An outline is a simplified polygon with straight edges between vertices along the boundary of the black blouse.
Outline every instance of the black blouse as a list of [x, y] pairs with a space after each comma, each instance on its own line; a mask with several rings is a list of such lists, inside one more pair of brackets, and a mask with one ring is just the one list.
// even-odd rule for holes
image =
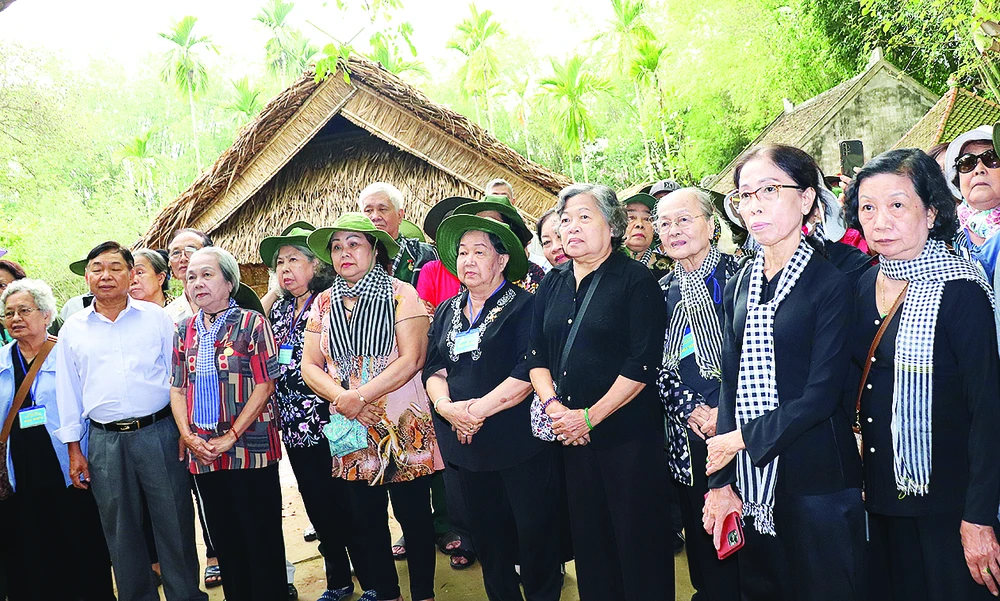
[[[40, 425], [21, 430], [19, 418], [15, 416], [10, 433], [8, 443], [18, 490], [49, 488], [61, 489], [65, 487], [62, 470], [54, 449], [52, 439], [45, 425]], [[13, 365], [15, 390], [19, 389], [33, 362], [24, 361], [17, 344], [11, 349]], [[35, 407], [35, 402], [30, 389], [21, 406], [21, 410]]]
[[[471, 352], [459, 354], [457, 363], [451, 360], [448, 344], [448, 336], [455, 313], [452, 306], [453, 299], [442, 302], [436, 310], [429, 336], [429, 345], [422, 378], [424, 382], [441, 369], [446, 370], [450, 396], [455, 401], [482, 398], [509, 377], [530, 382], [525, 360], [531, 322], [534, 297], [531, 293], [508, 282], [488, 299], [474, 325], [470, 324], [461, 309], [467, 304], [467, 291], [460, 292], [460, 331], [466, 331], [473, 327], [481, 327], [489, 318], [480, 347], [482, 355], [474, 361]], [[546, 443], [532, 436], [529, 416], [531, 392], [525, 400], [486, 419], [470, 445], [464, 445], [459, 442], [448, 421], [432, 410], [439, 445], [445, 461], [472, 471], [495, 471], [510, 468], [528, 459], [546, 448]], [[513, 298], [497, 309], [505, 295]]]
[[[894, 516], [914, 516], [950, 512], [962, 514], [965, 521], [989, 526], [995, 522], [1000, 498], [1000, 437], [995, 432], [1000, 419], [1000, 374], [993, 310], [985, 293], [974, 281], [958, 280], [947, 282], [942, 295], [934, 338], [931, 473], [928, 494], [900, 496], [895, 484], [891, 427], [894, 384], [895, 342], [902, 310], [891, 321], [877, 349], [862, 396], [860, 419], [863, 437], [866, 504], [869, 512]], [[875, 287], [878, 270], [874, 268], [859, 280], [851, 341], [851, 376], [844, 395], [854, 404], [863, 365], [882, 318], [877, 309]]]
[[851, 285], [855, 285], [862, 275], [872, 268], [874, 259], [856, 247], [845, 243], [828, 241], [824, 244], [828, 260], [839, 270], [847, 275]]
[[619, 375], [646, 385], [637, 396], [595, 427], [591, 435], [591, 443], [596, 449], [611, 448], [635, 439], [658, 440], [662, 443], [664, 435], [662, 409], [655, 383], [662, 356], [666, 324], [666, 309], [658, 283], [648, 269], [621, 252], [614, 252], [597, 270], [583, 278], [578, 291], [571, 262], [552, 268], [537, 292], [527, 360], [528, 368], [550, 368], [560, 359], [573, 321], [597, 272], [604, 272], [580, 326], [574, 344], [561, 374], [553, 374], [554, 380], [562, 379], [559, 390], [563, 403], [569, 408], [580, 409], [594, 405], [607, 393]]
[[[818, 253], [814, 253], [793, 288], [776, 311], [773, 325], [775, 373], [779, 402], [776, 409], [751, 421], [742, 428], [745, 445], [755, 465], [761, 468], [780, 455], [776, 491], [798, 495], [826, 494], [861, 486], [861, 466], [852, 429], [854, 408], [843, 397], [844, 376], [849, 359], [848, 329], [852, 306], [847, 277]], [[726, 319], [724, 324], [723, 379], [720, 396], [717, 432], [722, 434], [736, 430], [736, 389], [746, 316], [751, 263], [727, 283], [724, 300]], [[736, 482], [736, 459], [710, 477], [710, 487], [717, 488]], [[776, 274], [761, 293], [765, 299], [772, 297], [781, 274]]]

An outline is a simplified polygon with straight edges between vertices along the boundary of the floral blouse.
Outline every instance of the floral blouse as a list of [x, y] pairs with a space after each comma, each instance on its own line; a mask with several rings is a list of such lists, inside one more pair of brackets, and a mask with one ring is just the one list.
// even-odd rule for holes
[[[341, 457], [333, 457], [333, 475], [347, 480], [367, 481], [372, 486], [409, 481], [432, 474], [444, 467], [438, 447], [430, 413], [430, 405], [419, 372], [413, 378], [398, 389], [378, 399], [367, 399], [384, 409], [385, 413], [380, 422], [368, 428], [368, 447]], [[333, 375], [341, 372], [330, 356], [330, 326], [331, 295], [328, 289], [317, 296], [306, 327], [307, 332], [320, 334], [320, 347], [327, 361], [327, 371]], [[396, 310], [396, 324], [411, 318], [429, 317], [413, 286], [393, 278], [393, 288]], [[370, 379], [369, 369], [359, 370], [363, 375], [359, 378], [352, 377], [344, 388], [357, 389]], [[398, 348], [395, 344], [389, 358], [390, 362], [398, 358]], [[357, 361], [368, 361], [360, 356]]]
[[271, 310], [270, 317], [276, 345], [279, 349], [286, 344], [292, 347], [290, 361], [287, 365], [278, 364], [279, 374], [275, 381], [274, 399], [279, 413], [283, 443], [290, 448], [304, 448], [327, 442], [321, 429], [329, 422], [329, 403], [317, 396], [302, 379], [301, 366], [306, 325], [315, 304], [315, 296], [306, 306], [302, 315], [296, 321], [294, 312], [295, 298], [282, 298], [276, 301]]

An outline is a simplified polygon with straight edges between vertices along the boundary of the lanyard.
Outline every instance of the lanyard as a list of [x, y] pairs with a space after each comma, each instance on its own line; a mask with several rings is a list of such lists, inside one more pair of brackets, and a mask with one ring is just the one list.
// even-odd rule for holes
[[471, 331], [478, 320], [490, 299], [505, 286], [507, 282], [505, 278], [504, 278], [501, 283], [486, 300], [483, 305], [473, 317], [472, 315], [471, 292], [468, 297], [471, 318], [469, 328], [464, 333]]
[[[22, 370], [26, 377], [29, 370], [29, 366], [25, 364], [25, 362], [18, 345], [15, 345], [16, 353], [19, 362]], [[32, 384], [30, 393], [31, 401], [31, 406], [35, 407], [35, 398], [37, 389], [39, 382], [37, 376]]]
[[295, 310], [295, 303], [293, 302], [290, 307], [293, 317], [290, 327], [287, 333], [278, 346], [284, 345], [293, 335], [297, 324], [301, 318], [309, 309], [316, 293], [311, 293], [301, 312], [296, 315]]

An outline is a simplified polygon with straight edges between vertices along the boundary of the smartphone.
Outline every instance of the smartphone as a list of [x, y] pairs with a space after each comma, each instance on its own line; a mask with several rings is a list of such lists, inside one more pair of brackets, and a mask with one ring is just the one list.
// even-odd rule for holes
[[839, 142], [839, 146], [841, 166], [841, 174], [853, 179], [855, 176], [855, 166], [859, 169], [865, 164], [863, 144], [861, 140], [844, 140]]
[[725, 559], [743, 547], [745, 542], [740, 515], [735, 511], [727, 515], [723, 524], [723, 531], [721, 545], [717, 552], [717, 556], [719, 560]]

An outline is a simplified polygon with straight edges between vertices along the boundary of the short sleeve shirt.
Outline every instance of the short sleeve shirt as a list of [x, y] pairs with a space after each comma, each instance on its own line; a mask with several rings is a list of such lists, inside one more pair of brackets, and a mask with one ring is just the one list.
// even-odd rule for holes
[[297, 319], [294, 310], [294, 299], [280, 299], [273, 305], [270, 315], [276, 344], [279, 348], [286, 345], [291, 347], [290, 363], [279, 366], [279, 375], [275, 380], [274, 396], [279, 413], [282, 436], [285, 446], [291, 448], [303, 448], [326, 443], [322, 430], [329, 421], [329, 404], [314, 393], [302, 379], [301, 364], [306, 324], [315, 303], [315, 296]]

